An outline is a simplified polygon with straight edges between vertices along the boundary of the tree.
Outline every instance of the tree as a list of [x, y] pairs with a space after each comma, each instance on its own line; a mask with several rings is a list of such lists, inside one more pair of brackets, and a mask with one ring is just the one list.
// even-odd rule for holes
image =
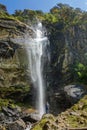
[[87, 84], [87, 66], [81, 63], [77, 63], [74, 68], [75, 72], [76, 73], [78, 77], [78, 81], [84, 84]]
[[21, 10], [15, 10], [15, 12], [14, 16], [22, 16], [23, 11]]
[[55, 14], [53, 15], [58, 14], [59, 10], [57, 6], [53, 7], [50, 11], [50, 13]]
[[5, 5], [0, 4], [0, 11], [6, 12], [7, 14], [7, 10]]
[[55, 15], [48, 13], [47, 12], [44, 16], [46, 21], [47, 21], [51, 23], [56, 23], [57, 21], [57, 17], [56, 19]]

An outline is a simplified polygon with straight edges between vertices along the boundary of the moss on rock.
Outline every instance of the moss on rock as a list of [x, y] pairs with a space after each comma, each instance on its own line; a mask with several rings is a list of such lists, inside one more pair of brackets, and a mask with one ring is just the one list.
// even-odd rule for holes
[[85, 96], [77, 103], [69, 109], [64, 112], [62, 112], [62, 113], [57, 116], [59, 117], [54, 117], [53, 115], [47, 114], [49, 115], [44, 115], [41, 120], [42, 121], [40, 121], [36, 124], [35, 125], [32, 129], [33, 130], [59, 130], [57, 129], [62, 130], [65, 128], [80, 128], [87, 127], [87, 95]]

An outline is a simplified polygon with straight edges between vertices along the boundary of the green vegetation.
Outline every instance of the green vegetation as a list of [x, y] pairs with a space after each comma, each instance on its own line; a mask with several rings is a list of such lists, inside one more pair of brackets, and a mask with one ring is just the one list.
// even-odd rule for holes
[[0, 79], [0, 84], [1, 82], [0, 86], [1, 84], [0, 91], [0, 108], [3, 106], [7, 106], [10, 100], [12, 100], [12, 104], [14, 105], [16, 104], [22, 107], [22, 106], [29, 107], [29, 104], [28, 106], [26, 102], [24, 105], [23, 100], [23, 98], [29, 93], [30, 89], [29, 83], [26, 79], [26, 74], [24, 69], [22, 68], [18, 69], [20, 68], [16, 68], [12, 67], [14, 68], [9, 67], [11, 68], [6, 68], [0, 69], [0, 73], [2, 76]]
[[69, 109], [68, 109], [64, 112], [62, 112], [62, 113], [57, 116], [59, 117], [55, 117], [49, 114], [48, 115], [44, 115], [41, 121], [36, 124], [35, 125], [32, 129], [33, 130], [56, 130], [60, 129], [61, 130], [67, 128], [80, 128], [87, 127], [87, 95], [85, 96], [77, 103]]
[[76, 74], [74, 75], [77, 75], [77, 79], [80, 83], [87, 84], [87, 66], [81, 63], [76, 63], [76, 65], [74, 65], [74, 69]]
[[0, 18], [7, 18], [14, 19], [14, 17], [8, 14], [6, 7], [7, 6], [5, 6], [1, 4], [0, 5]]
[[0, 4], [0, 12], [8, 13], [7, 12], [7, 10], [5, 5]]
[[55, 117], [53, 115], [49, 114], [47, 115], [45, 115], [41, 118], [43, 119], [36, 124], [35, 125], [32, 129], [33, 130], [48, 130], [50, 128], [53, 130], [57, 130], [54, 128], [56, 128], [53, 124], [54, 121], [55, 123]]
[[[64, 44], [65, 33], [66, 31], [66, 35], [70, 36], [71, 39], [67, 39], [70, 40], [70, 41], [78, 37], [75, 37], [75, 31], [77, 28], [81, 28], [83, 32], [86, 30], [85, 25], [84, 27], [82, 26], [87, 24], [87, 12], [80, 10], [82, 9], [77, 8], [75, 9], [65, 4], [57, 4], [56, 6], [51, 9], [49, 13], [43, 13], [42, 11], [38, 10], [35, 11], [26, 9], [22, 11], [23, 10], [16, 10], [14, 14], [10, 16], [7, 12], [6, 7], [2, 5], [0, 5], [0, 18], [7, 19], [19, 20], [20, 21], [29, 24], [35, 24], [36, 20], [37, 19], [41, 20], [48, 28], [48, 32], [51, 34], [50, 38], [52, 50], [51, 53], [52, 59], [51, 63], [52, 69], [50, 75], [53, 74], [54, 79], [51, 79], [49, 87], [50, 85], [52, 88], [56, 86], [57, 87], [58, 82], [57, 82], [61, 75], [60, 68], [62, 72], [62, 65], [64, 65], [64, 70], [65, 72], [66, 70], [65, 80], [68, 74], [67, 74], [69, 67], [66, 62], [68, 62], [66, 57], [64, 56], [67, 56], [68, 52], [68, 48]], [[20, 57], [20, 62], [24, 64], [19, 67], [21, 69], [16, 68], [15, 69], [13, 65], [9, 65], [10, 61], [4, 66], [3, 64], [3, 68], [0, 68], [0, 72], [1, 76], [0, 83], [0, 109], [1, 111], [2, 106], [8, 106], [9, 102], [13, 107], [15, 107], [15, 103], [22, 107], [29, 107], [29, 105], [23, 103], [23, 98], [28, 94], [30, 90], [30, 86], [26, 78], [25, 68], [22, 67], [26, 65], [26, 58], [24, 62], [24, 58], [21, 54], [24, 52], [20, 53], [21, 58]], [[82, 99], [70, 109], [63, 113], [58, 116], [59, 120], [58, 125], [57, 122], [57, 118], [53, 117], [52, 115], [44, 116], [43, 117], [41, 121], [32, 128], [32, 130], [39, 130], [48, 129], [57, 130], [59, 125], [64, 121], [63, 125], [68, 123], [69, 127], [83, 127], [87, 126], [87, 96], [86, 96]], [[77, 64], [75, 60], [76, 64], [72, 67], [74, 75], [75, 75], [75, 81], [83, 84], [87, 84], [87, 65], [79, 62]], [[3, 36], [3, 34], [8, 34], [8, 30], [6, 33], [5, 30], [1, 28], [1, 32]], [[77, 41], [73, 41], [76, 42], [74, 43], [73, 44], [77, 43]], [[65, 61], [64, 63], [64, 58], [66, 58]], [[64, 80], [65, 84], [67, 82]], [[59, 52], [60, 53], [62, 54], [60, 56]], [[61, 40], [64, 39], [63, 41]], [[63, 72], [62, 75], [63, 77]]]
[[0, 98], [0, 112], [3, 106], [8, 106], [9, 102], [13, 101], [10, 99], [6, 99]]
[[24, 107], [30, 107], [29, 104], [25, 103], [25, 105], [22, 100], [23, 100], [23, 98], [29, 91], [29, 86], [26, 86], [28, 87], [18, 85], [17, 87], [17, 85], [9, 88], [4, 87], [0, 88], [0, 109], [1, 111], [1, 107], [4, 106], [8, 106], [9, 103], [9, 101], [12, 106], [15, 106], [15, 104], [21, 106], [22, 107], [26, 106]]
[[86, 24], [87, 20], [87, 13], [85, 11], [81, 11], [81, 9], [77, 8], [75, 9], [66, 4], [62, 4], [60, 3], [58, 4], [54, 7], [51, 9], [49, 13], [43, 13], [42, 11], [38, 10], [34, 11], [32, 10], [24, 9], [24, 11], [20, 10], [16, 10], [14, 14], [12, 15], [21, 21], [26, 23], [30, 23], [28, 22], [33, 23], [31, 22], [35, 23], [35, 19], [38, 19], [46, 22], [47, 24], [47, 22], [54, 23], [64, 23], [64, 25], [68, 27], [68, 26], [73, 25], [77, 25], [83, 23], [83, 20]]
[[13, 15], [15, 18], [19, 20], [28, 24], [30, 23], [34, 24], [37, 18], [38, 19], [43, 20], [44, 17], [42, 16], [44, 15], [42, 11], [38, 10], [34, 11], [32, 10], [24, 9], [24, 11], [18, 10], [17, 9]]
[[6, 19], [18, 20], [18, 19], [11, 15], [10, 15], [6, 12], [0, 11], [0, 18], [3, 19], [5, 18]]
[[68, 114], [67, 119], [68, 122], [70, 126], [74, 127], [78, 127], [79, 125], [80, 128], [85, 127], [87, 127], [87, 94], [85, 97], [80, 100], [77, 104], [72, 107], [70, 111], [72, 111], [70, 113], [72, 114]]
[[69, 27], [71, 25], [76, 25], [80, 24], [84, 22], [85, 23], [87, 23], [87, 13], [78, 8], [75, 9], [66, 4], [62, 4], [60, 3], [58, 4], [51, 9], [49, 13], [44, 13], [40, 10], [35, 10], [37, 11], [26, 9], [22, 10], [24, 11], [20, 10], [15, 10], [15, 13], [12, 15], [10, 15], [8, 14], [5, 6], [0, 4], [0, 18], [11, 18], [15, 19], [14, 18], [19, 20], [28, 24], [31, 23], [35, 23], [36, 19], [38, 19], [47, 23], [62, 23], [67, 27]]

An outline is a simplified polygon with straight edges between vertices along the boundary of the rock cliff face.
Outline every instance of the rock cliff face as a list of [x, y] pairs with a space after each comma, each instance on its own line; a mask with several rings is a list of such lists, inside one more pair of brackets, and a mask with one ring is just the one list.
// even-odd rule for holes
[[23, 101], [23, 99], [28, 93], [30, 89], [30, 83], [27, 72], [27, 58], [24, 47], [25, 37], [25, 35], [26, 29], [31, 37], [32, 33], [33, 35], [33, 31], [28, 27], [24, 24], [16, 20], [9, 18], [0, 18], [0, 99], [9, 99], [17, 101], [17, 102], [22, 101]]
[[[69, 101], [67, 98], [63, 88], [67, 85], [70, 84], [76, 84], [77, 82], [77, 76], [75, 75], [75, 71], [73, 68], [73, 67], [77, 62], [82, 63], [86, 65], [87, 63], [87, 34], [86, 36], [87, 30], [87, 26], [86, 24], [76, 25], [70, 26], [70, 27], [65, 29], [63, 25], [55, 24], [53, 25], [46, 25], [48, 30], [49, 35], [50, 47], [50, 52], [51, 58], [50, 65], [48, 68], [47, 72], [47, 76], [46, 78], [48, 83], [47, 85], [48, 95], [48, 99], [52, 107], [52, 109], [55, 108], [57, 108], [56, 112], [61, 111], [61, 108], [66, 108], [67, 105], [68, 106], [70, 106]], [[65, 107], [64, 101], [67, 104]], [[61, 25], [61, 29], [60, 27]], [[59, 108], [59, 110], [57, 109]]]
[[[51, 86], [56, 87], [64, 84], [68, 84], [73, 82], [74, 80], [75, 82], [75, 75], [73, 73], [72, 68], [73, 70], [73, 65], [78, 62], [85, 64], [87, 64], [87, 34], [86, 36], [87, 30], [87, 26], [85, 25], [76, 25], [71, 26], [65, 30], [63, 26], [62, 25], [60, 29], [60, 25], [56, 24], [52, 25], [49, 26], [53, 26], [52, 29], [50, 29], [49, 39], [50, 43], [51, 62], [50, 67], [51, 68], [49, 73], [49, 75], [54, 78], [49, 78], [52, 79], [50, 83]], [[52, 27], [47, 27], [49, 33], [49, 28], [51, 28]]]
[[[47, 28], [49, 41], [50, 41], [50, 48], [49, 45], [46, 51], [47, 53], [49, 50], [50, 56], [50, 62], [45, 62], [44, 71], [44, 77], [46, 81], [47, 97], [47, 101], [49, 102], [50, 106], [50, 112], [54, 114], [56, 114], [60, 113], [70, 107], [75, 103], [79, 101], [83, 96], [87, 94], [86, 92], [87, 90], [85, 86], [81, 85], [77, 85], [77, 76], [75, 75], [75, 71], [72, 67], [78, 62], [87, 65], [87, 24], [80, 24], [70, 25], [67, 29], [64, 23], [48, 23], [48, 24], [43, 22]], [[34, 32], [33, 31], [29, 26], [13, 18], [9, 17], [9, 15], [6, 15], [8, 16], [1, 18], [0, 16], [0, 116], [1, 118], [0, 122], [1, 124], [5, 123], [10, 124], [7, 122], [11, 121], [11, 122], [12, 124], [5, 126], [9, 129], [17, 129], [18, 125], [20, 127], [18, 129], [25, 129], [25, 124], [23, 124], [22, 120], [18, 120], [16, 119], [23, 118], [26, 123], [28, 118], [30, 117], [26, 117], [25, 113], [20, 112], [20, 107], [13, 105], [15, 104], [24, 107], [31, 105], [32, 100], [34, 100], [32, 97], [33, 93], [34, 93], [31, 80], [30, 81], [29, 73], [30, 71], [28, 67], [28, 61], [27, 56], [24, 45], [25, 45], [26, 39], [26, 31], [30, 38], [33, 37]], [[87, 95], [86, 98], [83, 98], [83, 104], [81, 100], [79, 106], [72, 107], [73, 111], [70, 110], [66, 112], [63, 116], [59, 115], [58, 120], [57, 119], [55, 120], [53, 116], [48, 115], [44, 121], [43, 122], [45, 121], [47, 122], [44, 126], [43, 124], [43, 129], [48, 129], [54, 127], [54, 129], [58, 129], [59, 121], [61, 126], [64, 121], [63, 125], [68, 127], [67, 122], [65, 122], [65, 119], [71, 120], [70, 121], [70, 126], [72, 126], [73, 119], [74, 119], [79, 123], [74, 125], [78, 126], [80, 122], [87, 125], [86, 119], [82, 119], [82, 117], [86, 118], [87, 113], [85, 113], [87, 108], [86, 106], [87, 102], [86, 103]], [[77, 118], [78, 114], [77, 110], [78, 110], [80, 115], [81, 121]], [[48, 123], [51, 121], [47, 119], [49, 118], [53, 120], [52, 121], [55, 125]], [[32, 109], [31, 108], [30, 113], [34, 113], [35, 111], [36, 110]], [[72, 118], [71, 115], [75, 115]], [[14, 120], [16, 122], [12, 123]], [[68, 117], [65, 116], [68, 114]], [[21, 122], [22, 126], [20, 126]], [[4, 126], [0, 126], [0, 128], [2, 127]], [[45, 119], [44, 116], [43, 119]], [[17, 110], [16, 112], [14, 111]], [[37, 130], [37, 125], [36, 128]], [[4, 129], [6, 128], [1, 128]], [[42, 120], [41, 123], [42, 124]]]
[[[66, 93], [64, 91], [64, 86], [69, 84], [76, 83], [76, 77], [74, 73], [73, 68], [72, 66], [76, 64], [76, 62], [78, 62], [86, 64], [87, 52], [87, 35], [86, 37], [87, 30], [87, 26], [86, 24], [76, 25], [70, 26], [69, 28], [65, 29], [64, 25], [60, 25], [59, 23], [55, 24], [51, 24], [45, 25], [47, 29], [48, 33], [48, 37], [50, 42], [50, 46], [49, 50], [51, 59], [49, 64], [46, 63], [46, 65], [44, 73], [44, 78], [46, 78], [47, 88], [47, 96], [49, 103], [50, 101], [51, 108], [53, 111], [60, 112], [62, 106], [62, 108], [66, 109], [66, 107], [71, 105], [68, 101], [66, 97]], [[33, 32], [27, 25], [20, 22], [16, 20], [9, 18], [0, 18], [0, 69], [0, 88], [1, 86], [0, 98], [6, 98], [14, 100], [21, 101], [28, 99], [30, 99], [30, 95], [28, 95], [30, 89], [31, 83], [31, 82], [27, 74], [29, 71], [27, 68], [27, 59], [26, 52], [24, 48], [25, 38], [26, 31], [29, 32], [29, 36], [31, 37], [33, 36]], [[66, 98], [66, 106], [62, 105], [65, 100]], [[16, 95], [19, 94], [18, 98]], [[60, 108], [57, 107], [59, 106], [60, 106]], [[53, 109], [54, 107], [56, 110]]]

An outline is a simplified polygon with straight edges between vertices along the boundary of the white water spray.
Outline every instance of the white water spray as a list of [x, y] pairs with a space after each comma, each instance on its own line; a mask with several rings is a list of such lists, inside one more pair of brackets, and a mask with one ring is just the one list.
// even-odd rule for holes
[[43, 66], [45, 58], [43, 57], [46, 55], [45, 52], [46, 47], [49, 42], [48, 41], [47, 37], [43, 35], [45, 34], [45, 32], [43, 28], [41, 23], [39, 22], [37, 26], [34, 29], [35, 34], [35, 38], [34, 38], [31, 40], [29, 40], [28, 47], [26, 45], [27, 52], [29, 59], [29, 66], [31, 73], [31, 77], [35, 88], [37, 92], [36, 91], [37, 97], [38, 98], [34, 100], [36, 100], [36, 107], [38, 111], [39, 115], [39, 117], [43, 117], [42, 116], [45, 112], [45, 89], [43, 77]]

